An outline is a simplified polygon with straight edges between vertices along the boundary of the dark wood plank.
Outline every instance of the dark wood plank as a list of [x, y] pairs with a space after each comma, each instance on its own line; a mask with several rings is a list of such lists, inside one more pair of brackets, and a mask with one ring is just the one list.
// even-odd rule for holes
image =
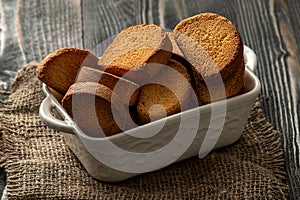
[[[112, 37], [119, 33], [123, 29], [133, 25], [145, 23], [152, 23], [160, 25], [159, 18], [159, 5], [158, 0], [105, 0], [101, 1], [94, 0], [82, 1], [83, 24], [83, 28], [84, 48], [94, 50], [98, 44], [106, 45], [102, 43], [106, 40], [106, 44], [110, 43], [113, 38]], [[97, 53], [101, 55], [101, 50]]]
[[[27, 1], [17, 0], [2, 0], [0, 6], [0, 71], [0, 90], [9, 90], [11, 81], [15, 76], [16, 71], [21, 68], [24, 64], [34, 60], [39, 61], [43, 59], [46, 55], [55, 50], [62, 47], [76, 47], [81, 48], [83, 47], [81, 19], [81, 13], [80, 0], [72, 0], [60, 1], [62, 0], [45, 1], [25, 0]], [[5, 181], [5, 175], [2, 169], [0, 171], [0, 194], [2, 197], [3, 188], [2, 186]], [[0, 100], [5, 98], [5, 96], [0, 96]]]
[[[274, 4], [274, 13], [273, 18], [279, 28], [275, 31], [277, 37], [282, 40], [282, 46], [280, 46], [281, 52], [279, 63], [286, 66], [286, 71], [284, 74], [285, 79], [284, 82], [290, 84], [285, 84], [286, 88], [282, 90], [286, 99], [281, 99], [283, 107], [282, 109], [284, 114], [282, 116], [288, 119], [285, 121], [281, 121], [279, 128], [286, 130], [283, 135], [285, 140], [284, 143], [286, 151], [285, 157], [286, 159], [286, 166], [289, 178], [290, 178], [289, 183], [291, 187], [291, 196], [298, 197], [300, 196], [299, 187], [300, 189], [300, 135], [299, 137], [300, 130], [299, 128], [300, 114], [300, 50], [299, 46], [300, 23], [299, 14], [300, 3], [294, 3], [288, 6], [285, 1], [280, 1], [278, 4]], [[297, 177], [295, 180], [294, 176]]]
[[14, 76], [16, 71], [24, 64], [33, 60], [40, 60], [49, 53], [56, 49], [69, 46], [89, 49], [93, 49], [99, 44], [129, 26], [144, 23], [153, 23], [171, 29], [184, 17], [191, 16], [200, 12], [215, 12], [229, 18], [238, 27], [245, 44], [250, 46], [257, 53], [259, 61], [257, 74], [262, 82], [262, 92], [260, 97], [267, 117], [274, 126], [283, 133], [287, 176], [290, 187], [289, 198], [296, 198], [300, 196], [300, 163], [299, 158], [300, 138], [299, 134], [300, 98], [300, 66], [299, 62], [300, 54], [300, 4], [298, 0], [272, 0], [268, 1], [254, 0], [245, 1], [239, 0], [230, 1], [214, 0], [199, 0], [195, 1], [185, 0], [98, 0], [55, 0], [47, 1], [29, 0], [23, 1], [19, 0], [2, 0], [0, 6], [0, 90], [9, 89], [9, 83]]
[[185, 14], [183, 5], [182, 5], [180, 0], [175, 0], [177, 1], [171, 0], [161, 0], [159, 1], [160, 19], [160, 25], [166, 29], [170, 30], [169, 31], [173, 30], [175, 26], [179, 23], [181, 19], [183, 19]]
[[[299, 21], [300, 11], [300, 5], [299, 1], [291, 0], [285, 0], [287, 1], [282, 1], [282, 4], [286, 3], [287, 4], [283, 7], [285, 8], [290, 20], [292, 27], [291, 27], [293, 30], [295, 34], [293, 35], [298, 36], [291, 39], [293, 40], [292, 43], [296, 50], [295, 51], [294, 57], [298, 58], [296, 62], [295, 60], [297, 66], [299, 67], [300, 66], [299, 62], [300, 54], [300, 36], [299, 38], [300, 32], [300, 25]], [[300, 70], [298, 67], [299, 71], [300, 71]], [[299, 45], [296, 45], [297, 44]]]
[[[25, 58], [19, 44], [18, 35], [18, 28], [17, 24], [18, 14], [17, 6], [18, 4], [18, 0], [2, 0], [0, 7], [1, 14], [0, 19], [0, 39], [1, 43], [0, 54], [0, 90], [9, 90], [9, 84], [15, 75], [16, 71], [25, 63]], [[0, 100], [4, 98], [3, 96], [0, 96]]]
[[59, 0], [45, 1], [27, 0], [25, 1], [21, 1], [19, 9], [20, 25], [20, 38], [21, 44], [27, 63], [33, 60], [40, 61], [51, 52], [59, 48], [66, 47], [74, 47], [83, 48], [82, 32], [81, 11], [80, 0], [67, 0], [63, 1]]
[[271, 123], [283, 133], [284, 153], [286, 163], [287, 179], [290, 185], [289, 197], [292, 199], [300, 197], [300, 175], [299, 150], [300, 146], [299, 127], [299, 115], [300, 89], [299, 85], [300, 81], [299, 50], [299, 26], [300, 22], [299, 15], [299, 1], [288, 1], [288, 5], [283, 1], [262, 1], [258, 0], [240, 1], [223, 1], [217, 0], [207, 1], [203, 0], [197, 1], [191, 1], [185, 0], [185, 10], [187, 17], [202, 12], [214, 12], [222, 15], [230, 19], [237, 27], [243, 39], [244, 43], [254, 49], [258, 57], [258, 69], [257, 74], [261, 81], [262, 85], [262, 91], [260, 96], [266, 116]]
[[2, 197], [3, 191], [5, 188], [6, 182], [5, 184], [6, 176], [5, 171], [2, 167], [0, 170], [0, 181], [1, 179], [0, 184], [0, 197]]
[[160, 25], [159, 16], [160, 16], [159, 9], [159, 0], [134, 0], [133, 3], [133, 7], [135, 19], [135, 24], [144, 24], [142, 23], [155, 24]]
[[[10, 83], [15, 76], [16, 70], [25, 63], [25, 60], [18, 41], [18, 33], [17, 20], [18, 12], [17, 8], [18, 0], [2, 0], [0, 3], [0, 90], [10, 90]], [[3, 191], [5, 186], [6, 176], [4, 169], [0, 168], [0, 195], [2, 198]], [[6, 96], [0, 95], [0, 100], [4, 100]]]
[[109, 38], [119, 33], [122, 29], [134, 24], [134, 11], [131, 4], [134, 2], [128, 0], [128, 3], [123, 3], [115, 1], [102, 1], [90, 0], [88, 1], [82, 1], [83, 24], [83, 28], [84, 48], [94, 50], [96, 46], [106, 41], [108, 45], [111, 41]]

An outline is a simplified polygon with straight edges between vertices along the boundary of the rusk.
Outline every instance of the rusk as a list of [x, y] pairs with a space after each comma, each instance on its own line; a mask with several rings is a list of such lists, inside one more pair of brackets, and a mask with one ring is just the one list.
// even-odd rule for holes
[[142, 86], [137, 106], [137, 118], [139, 123], [143, 124], [183, 111], [189, 107], [190, 99], [190, 93], [192, 89], [190, 82], [191, 78], [187, 71], [185, 67], [178, 62], [174, 60], [170, 60], [167, 65], [169, 66], [153, 78], [152, 83], [148, 84]]
[[[205, 104], [231, 97], [236, 95], [239, 94], [244, 86], [244, 78], [245, 70], [244, 63], [245, 62], [241, 63], [239, 67], [237, 67], [238, 71], [237, 71], [229, 77], [226, 81], [222, 82], [223, 86], [222, 87], [218, 84], [211, 82], [209, 84], [209, 90], [207, 86], [203, 81], [198, 84], [200, 101]], [[210, 99], [212, 95], [213, 99]]]
[[75, 48], [61, 48], [51, 53], [42, 60], [38, 66], [36, 70], [37, 76], [41, 81], [61, 94], [65, 94], [70, 86], [74, 83], [76, 77], [79, 69], [82, 66], [86, 66], [96, 68], [98, 68], [97, 63], [98, 59], [95, 55], [88, 51]]
[[94, 82], [82, 82], [71, 85], [62, 101], [62, 106], [73, 119], [82, 131], [88, 135], [93, 137], [97, 137], [110, 136], [133, 127], [133, 126], [128, 119], [126, 113], [125, 106], [117, 95], [109, 88], [101, 84]]
[[243, 44], [240, 36], [235, 26], [226, 18], [213, 13], [203, 13], [183, 20], [174, 28], [175, 35], [175, 39], [179, 47], [187, 60], [191, 63], [195, 70], [193, 70], [196, 81], [200, 81], [204, 79], [211, 79], [220, 74], [224, 81], [225, 80], [238, 69], [234, 67], [240, 64], [243, 57]]
[[[193, 76], [193, 68], [189, 62], [185, 59], [184, 55], [178, 46], [176, 41], [175, 40], [174, 32], [167, 32], [168, 35], [172, 44], [173, 49], [172, 52], [173, 53], [171, 57], [171, 59], [181, 63], [188, 71], [191, 77], [191, 83], [194, 90], [198, 90], [196, 88], [195, 78]], [[193, 106], [201, 104], [201, 102], [195, 99], [196, 101], [194, 102], [198, 102], [200, 103], [193, 104], [190, 105]]]
[[49, 90], [54, 97], [55, 97], [60, 103], [63, 98], [65, 96], [61, 94], [52, 88], [50, 87], [48, 87]]
[[122, 77], [123, 75], [129, 79], [137, 83], [145, 81], [150, 79], [157, 74], [160, 68], [153, 65], [146, 65], [150, 63], [166, 64], [169, 60], [172, 54], [172, 46], [169, 38], [164, 30], [160, 27], [156, 25], [150, 24], [144, 24], [140, 25], [133, 26], [123, 30], [109, 46], [102, 56], [99, 61], [99, 65], [103, 66], [103, 70], [109, 73]]
[[171, 56], [175, 55], [179, 57], [184, 57], [183, 53], [182, 52], [178, 46], [175, 40], [174, 35], [176, 33], [172, 32], [167, 32], [167, 34], [169, 38], [172, 45], [172, 51], [173, 55]]
[[127, 105], [132, 106], [136, 104], [138, 98], [139, 92], [139, 85], [136, 84], [130, 81], [125, 79], [102, 71], [88, 67], [82, 67], [78, 73], [78, 75], [76, 79], [76, 82], [96, 82], [106, 86], [107, 87], [118, 94], [122, 102], [126, 104]]

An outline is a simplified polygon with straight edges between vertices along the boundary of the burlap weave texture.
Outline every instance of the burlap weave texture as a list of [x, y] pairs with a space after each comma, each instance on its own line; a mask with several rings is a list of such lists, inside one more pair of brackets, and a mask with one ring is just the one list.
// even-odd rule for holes
[[1, 163], [7, 173], [7, 199], [137, 199], [285, 199], [287, 190], [284, 178], [284, 167], [282, 143], [280, 133], [273, 128], [265, 119], [258, 101], [254, 106], [244, 132], [240, 140], [233, 145], [211, 152], [205, 159], [192, 158], [170, 166], [158, 171], [146, 174], [118, 183], [107, 183], [96, 180], [89, 176], [81, 164], [65, 144], [63, 134], [47, 127], [42, 123], [38, 113], [39, 106], [44, 96], [41, 86], [41, 82], [35, 77], [36, 64], [26, 66], [19, 71], [12, 87], [12, 93], [4, 103], [4, 105], [0, 110], [0, 136], [2, 136], [2, 148], [0, 148]]

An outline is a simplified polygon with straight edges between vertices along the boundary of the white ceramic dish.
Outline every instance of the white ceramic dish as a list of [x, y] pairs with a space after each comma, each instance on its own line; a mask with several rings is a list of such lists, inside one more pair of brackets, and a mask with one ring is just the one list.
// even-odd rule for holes
[[[256, 68], [257, 62], [255, 53], [249, 47], [245, 46], [244, 54], [246, 63], [246, 86], [247, 92], [238, 96], [199, 107], [176, 114], [113, 136], [102, 138], [92, 138], [83, 133], [64, 110], [60, 104], [50, 92], [44, 83], [43, 87], [46, 97], [41, 104], [40, 109], [40, 115], [45, 124], [57, 130], [71, 134], [64, 134], [67, 144], [81, 162], [91, 176], [97, 179], [105, 181], [114, 182], [121, 181], [139, 174], [154, 171], [190, 157], [195, 156], [203, 157], [213, 149], [219, 148], [232, 144], [240, 138], [252, 107], [260, 91], [260, 82], [253, 72]], [[53, 111], [59, 114], [54, 116]]]

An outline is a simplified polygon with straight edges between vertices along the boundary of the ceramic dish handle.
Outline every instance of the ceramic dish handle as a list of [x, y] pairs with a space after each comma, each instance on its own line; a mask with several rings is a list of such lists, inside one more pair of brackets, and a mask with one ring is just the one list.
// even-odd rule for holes
[[[45, 124], [54, 129], [57, 130], [68, 133], [73, 133], [73, 124], [66, 113], [61, 107], [57, 105], [59, 103], [55, 100], [54, 100], [52, 96], [48, 94], [46, 98], [41, 102], [39, 113], [41, 118]], [[58, 119], [52, 115], [52, 110], [55, 109], [63, 119], [62, 120]]]
[[244, 45], [244, 50], [245, 64], [247, 68], [253, 72], [256, 72], [257, 66], [257, 57], [253, 50], [247, 46]]

